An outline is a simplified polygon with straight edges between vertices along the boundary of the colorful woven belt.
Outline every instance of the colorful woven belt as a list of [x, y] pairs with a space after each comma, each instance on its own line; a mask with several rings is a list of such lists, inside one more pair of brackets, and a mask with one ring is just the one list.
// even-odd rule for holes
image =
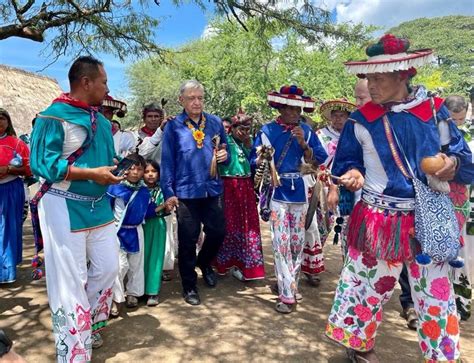
[[363, 189], [361, 199], [366, 203], [372, 206], [379, 208], [392, 210], [397, 211], [410, 211], [414, 210], [415, 204], [415, 198], [399, 198], [391, 196], [365, 189]]

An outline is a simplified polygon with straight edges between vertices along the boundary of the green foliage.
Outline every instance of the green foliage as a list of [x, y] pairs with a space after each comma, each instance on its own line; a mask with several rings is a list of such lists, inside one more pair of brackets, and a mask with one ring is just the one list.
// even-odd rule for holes
[[0, 5], [0, 40], [12, 37], [19, 37], [38, 42], [46, 42], [43, 54], [53, 58], [53, 62], [61, 56], [70, 55], [75, 57], [81, 53], [107, 52], [122, 60], [131, 55], [139, 56], [144, 53], [162, 54], [163, 50], [154, 43], [154, 28], [158, 27], [159, 21], [148, 15], [148, 1], [140, 0], [134, 3], [127, 0], [77, 0], [59, 1], [55, 0], [43, 1], [30, 0], [21, 2], [11, 0], [6, 4]]
[[[447, 16], [432, 19], [423, 18], [403, 23], [398, 26], [391, 29], [387, 32], [400, 36], [406, 36], [410, 41], [411, 45], [410, 50], [422, 48], [433, 48], [437, 57], [439, 65], [439, 69], [442, 73], [441, 81], [446, 83], [445, 90], [445, 94], [455, 93], [462, 94], [467, 94], [467, 88], [474, 84], [474, 74], [473, 70], [474, 62], [474, 17], [470, 16]], [[432, 73], [435, 78], [439, 76]]]
[[451, 82], [448, 78], [444, 76], [444, 72], [440, 68], [436, 67], [427, 67], [420, 69], [413, 81], [413, 84], [420, 84], [425, 86], [428, 90], [435, 91], [440, 94], [445, 94], [447, 89], [448, 91], [451, 87]]
[[361, 43], [366, 40], [363, 36], [359, 42], [331, 40], [332, 44], [312, 43], [304, 39], [295, 31], [276, 22], [272, 23], [262, 31], [258, 22], [251, 19], [245, 23], [248, 32], [238, 24], [219, 19], [211, 22], [211, 35], [204, 39], [192, 42], [170, 54], [164, 65], [157, 65], [149, 60], [139, 62], [130, 67], [128, 74], [133, 97], [131, 118], [135, 119], [139, 118], [139, 111], [145, 100], [167, 97], [171, 99], [168, 112], [173, 113], [180, 108], [175, 102], [180, 82], [189, 79], [196, 79], [204, 85], [206, 92], [206, 110], [223, 117], [235, 114], [239, 107], [254, 115], [257, 121], [264, 122], [273, 117], [274, 113], [267, 105], [266, 96], [267, 92], [278, 89], [285, 84], [296, 84], [304, 88], [307, 94], [321, 100], [338, 97], [352, 98], [355, 78], [344, 71], [343, 61], [352, 58], [361, 58], [363, 54]]

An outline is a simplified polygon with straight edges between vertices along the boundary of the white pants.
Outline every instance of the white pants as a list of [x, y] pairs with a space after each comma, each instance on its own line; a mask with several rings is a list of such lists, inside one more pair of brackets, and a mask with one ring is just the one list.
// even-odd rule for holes
[[296, 302], [295, 295], [298, 291], [299, 274], [300, 274], [305, 233], [304, 229], [307, 207], [307, 203], [285, 203], [272, 200], [270, 206], [271, 210], [270, 225], [275, 265], [275, 274], [277, 278], [280, 301], [287, 304], [292, 304]]
[[112, 286], [118, 271], [118, 248], [115, 241], [116, 229], [113, 223], [93, 229], [80, 232], [70, 232], [69, 215], [65, 199], [51, 194], [45, 194], [39, 204], [39, 215], [44, 244], [44, 249], [47, 289], [50, 308], [52, 312], [53, 330], [55, 337], [56, 353], [58, 362], [69, 362], [90, 361], [92, 352], [91, 333], [99, 330], [105, 326], [109, 314], [112, 295]]
[[[139, 251], [132, 254], [120, 249], [119, 256], [119, 271], [113, 287], [113, 300], [118, 303], [121, 303], [125, 301], [125, 295], [129, 295], [139, 297], [144, 294], [144, 237], [142, 225], [137, 228], [138, 232], [139, 244]], [[127, 276], [126, 290], [125, 291], [124, 280], [125, 276]], [[120, 246], [120, 243], [117, 238], [117, 245]]]
[[166, 237], [165, 254], [164, 259], [163, 270], [167, 271], [168, 270], [173, 270], [175, 261], [177, 240], [176, 233], [177, 230], [176, 225], [176, 219], [174, 214], [165, 217], [167, 231], [166, 232]]

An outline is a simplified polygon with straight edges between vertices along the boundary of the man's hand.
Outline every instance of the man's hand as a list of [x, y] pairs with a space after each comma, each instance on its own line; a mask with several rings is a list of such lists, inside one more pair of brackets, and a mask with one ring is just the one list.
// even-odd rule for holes
[[301, 126], [295, 126], [291, 132], [292, 134], [296, 139], [299, 145], [303, 148], [307, 145], [306, 144], [304, 137], [304, 131]]
[[252, 146], [251, 142], [250, 131], [250, 127], [248, 127], [238, 126], [235, 132], [235, 136], [243, 143], [245, 147], [249, 148]]
[[175, 116], [170, 116], [172, 115], [168, 116], [164, 119], [163, 120], [161, 123], [160, 128], [162, 130], [164, 130], [165, 125], [171, 120], [175, 118]]
[[445, 163], [444, 167], [436, 172], [434, 175], [440, 180], [443, 181], [449, 181], [453, 179], [454, 179], [456, 168], [457, 159], [454, 159], [454, 157], [449, 157], [443, 153], [439, 153], [438, 156], [442, 157]]
[[0, 179], [2, 179], [6, 177], [8, 173], [8, 166], [0, 166]]
[[91, 177], [90, 179], [101, 185], [107, 185], [120, 183], [123, 179], [124, 181], [125, 176], [119, 177], [117, 177], [111, 173], [115, 168], [116, 170], [116, 166], [111, 167], [107, 166], [103, 166], [103, 167], [94, 168], [90, 169], [91, 173]]
[[228, 156], [225, 144], [221, 144], [220, 147], [220, 148], [216, 153], [216, 159], [218, 163], [221, 163], [226, 161]]
[[175, 196], [168, 198], [165, 202], [165, 207], [168, 212], [170, 212], [176, 207], [178, 207], [179, 203], [178, 198]]
[[343, 185], [349, 190], [352, 192], [354, 192], [361, 189], [363, 185], [365, 180], [362, 174], [356, 169], [352, 169], [347, 172], [340, 177], [339, 183]]
[[329, 188], [327, 199], [327, 203], [328, 207], [329, 210], [335, 213], [337, 209], [339, 202], [339, 194], [337, 185], [331, 184]]

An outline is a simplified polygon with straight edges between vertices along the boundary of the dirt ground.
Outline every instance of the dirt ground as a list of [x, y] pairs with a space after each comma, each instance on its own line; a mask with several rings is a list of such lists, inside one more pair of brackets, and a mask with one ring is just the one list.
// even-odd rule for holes
[[[124, 312], [121, 317], [110, 322], [103, 334], [104, 346], [93, 353], [94, 362], [248, 362], [317, 362], [340, 363], [349, 362], [345, 357], [344, 349], [328, 341], [323, 335], [326, 319], [332, 303], [334, 291], [341, 266], [339, 246], [327, 245], [325, 249], [326, 271], [322, 276], [322, 282], [319, 288], [309, 287], [303, 279], [300, 288], [304, 298], [298, 306], [296, 312], [289, 315], [278, 314], [273, 309], [276, 297], [270, 293], [270, 285], [275, 282], [268, 229], [263, 226], [264, 245], [267, 276], [265, 280], [242, 283], [230, 276], [222, 277], [216, 289], [208, 289], [200, 278], [198, 284], [202, 301], [202, 305], [194, 307], [187, 304], [182, 300], [179, 279], [174, 273], [172, 281], [164, 283], [160, 297], [161, 302], [157, 307], [147, 308], [143, 301], [138, 309]], [[6, 330], [15, 342], [15, 350], [30, 362], [54, 362], [54, 345], [44, 279], [32, 282], [30, 278], [33, 247], [30, 228], [26, 227], [24, 261], [19, 268], [19, 279], [15, 284], [0, 286], [0, 327]], [[408, 330], [399, 315], [398, 290], [385, 308], [384, 321], [378, 333], [376, 351], [382, 363], [421, 362], [415, 332]], [[474, 362], [474, 319], [461, 325], [461, 346], [464, 362]]]

